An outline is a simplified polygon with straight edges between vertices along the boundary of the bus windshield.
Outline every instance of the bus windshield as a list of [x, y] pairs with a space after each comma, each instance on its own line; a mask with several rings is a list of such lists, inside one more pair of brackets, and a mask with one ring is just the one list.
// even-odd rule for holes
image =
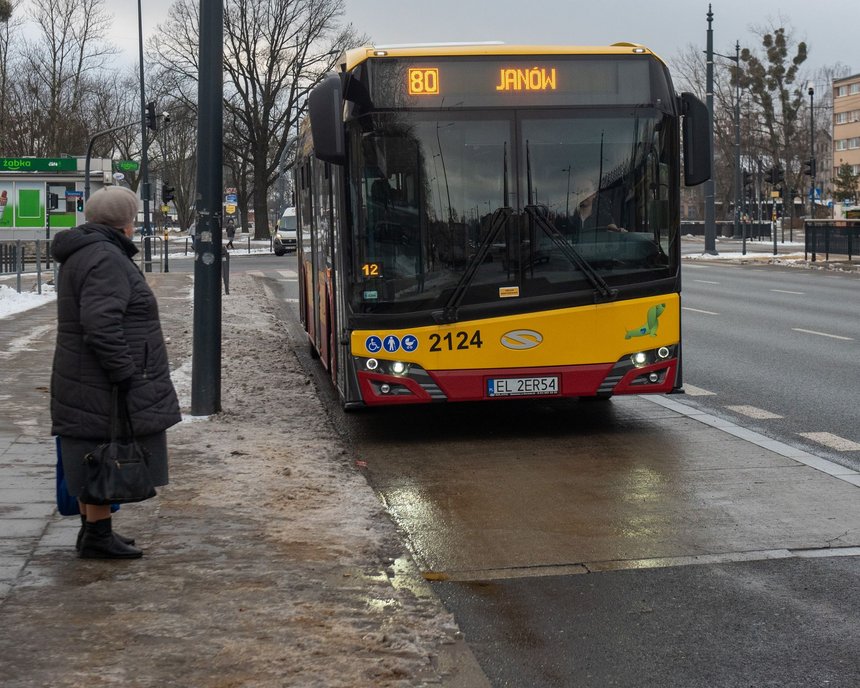
[[670, 180], [679, 175], [676, 125], [671, 117], [652, 108], [566, 109], [447, 112], [416, 111], [365, 115], [349, 124], [353, 155], [348, 172], [354, 219], [350, 304], [357, 313], [401, 313], [445, 307], [457, 289], [462, 305], [492, 304], [501, 300], [557, 297], [561, 302], [594, 289], [595, 279], [615, 287], [674, 276], [677, 268], [673, 242], [677, 241], [678, 211]]

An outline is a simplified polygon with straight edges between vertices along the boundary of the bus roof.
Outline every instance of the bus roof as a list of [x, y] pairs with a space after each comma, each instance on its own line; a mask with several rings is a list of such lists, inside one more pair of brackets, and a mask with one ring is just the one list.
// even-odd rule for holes
[[350, 71], [367, 59], [385, 57], [471, 56], [550, 55], [628, 55], [632, 53], [651, 55], [663, 62], [659, 57], [646, 47], [633, 43], [621, 42], [608, 46], [516, 45], [511, 45], [498, 42], [485, 42], [483, 43], [438, 43], [406, 45], [367, 45], [347, 51], [342, 57], [340, 65], [343, 70]]

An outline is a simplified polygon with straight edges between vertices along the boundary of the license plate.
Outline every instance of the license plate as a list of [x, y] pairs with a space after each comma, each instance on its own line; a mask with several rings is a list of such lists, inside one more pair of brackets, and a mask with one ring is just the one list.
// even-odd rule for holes
[[502, 378], [487, 379], [487, 392], [489, 397], [542, 395], [551, 395], [559, 393], [559, 376], [542, 376], [540, 377]]

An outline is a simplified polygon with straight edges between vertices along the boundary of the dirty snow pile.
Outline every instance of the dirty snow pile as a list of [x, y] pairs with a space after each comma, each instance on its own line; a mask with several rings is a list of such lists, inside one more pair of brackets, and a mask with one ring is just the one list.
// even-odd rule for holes
[[19, 294], [15, 288], [0, 284], [0, 318], [4, 318], [39, 306], [56, 299], [56, 294], [51, 286], [47, 285], [43, 285], [42, 290], [42, 294], [26, 291]]
[[[176, 426], [168, 433], [171, 449], [171, 485], [163, 490], [158, 514], [166, 523], [187, 521], [200, 524], [199, 536], [208, 550], [222, 552], [213, 560], [195, 561], [192, 546], [184, 573], [184, 628], [194, 628], [193, 652], [207, 659], [206, 676], [220, 676], [223, 682], [204, 685], [385, 686], [439, 685], [435, 659], [440, 646], [452, 643], [458, 635], [455, 623], [417, 573], [393, 525], [327, 417], [315, 387], [292, 352], [285, 326], [276, 318], [260, 284], [248, 277], [237, 276], [223, 300], [222, 413]], [[160, 308], [174, 367], [174, 379], [183, 405], [190, 400], [191, 307], [187, 301], [162, 301]], [[154, 541], [167, 552], [183, 551], [182, 537], [165, 528]], [[186, 685], [202, 685], [193, 671], [195, 660], [189, 659]], [[170, 618], [158, 615], [159, 632], [171, 634]]]

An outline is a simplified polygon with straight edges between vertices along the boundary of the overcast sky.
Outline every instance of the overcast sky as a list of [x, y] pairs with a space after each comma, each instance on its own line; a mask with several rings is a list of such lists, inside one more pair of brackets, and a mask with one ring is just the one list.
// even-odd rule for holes
[[[535, 0], [517, 3], [511, 0], [346, 0], [345, 22], [352, 23], [358, 32], [367, 34], [374, 43], [476, 41], [499, 40], [507, 43], [600, 45], [623, 41], [642, 43], [669, 62], [690, 43], [705, 47], [708, 3], [689, 0], [601, 0], [586, 2], [574, 0]], [[811, 51], [805, 66], [811, 73], [823, 66], [841, 63], [860, 73], [860, 42], [857, 38], [860, 2], [856, 0], [712, 0], [715, 51], [733, 55], [736, 39], [742, 47], [761, 48], [750, 27], [759, 26], [787, 26], [795, 39], [807, 41]], [[117, 45], [126, 46], [129, 61], [135, 62], [137, 54], [137, 0], [107, 0], [107, 6], [115, 16], [115, 37]], [[163, 19], [172, 0], [142, 0], [144, 32], [150, 34]]]

